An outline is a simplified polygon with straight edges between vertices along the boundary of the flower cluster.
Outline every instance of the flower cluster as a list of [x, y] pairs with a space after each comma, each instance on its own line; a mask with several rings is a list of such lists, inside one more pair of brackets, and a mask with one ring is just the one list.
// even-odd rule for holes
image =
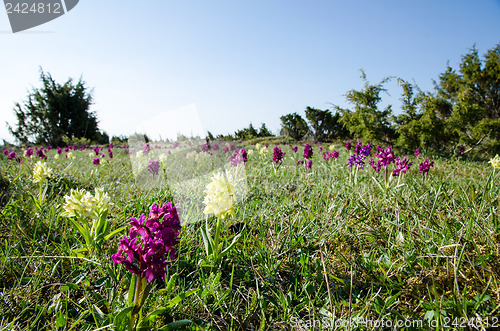
[[218, 173], [212, 177], [212, 181], [206, 186], [204, 203], [205, 205], [204, 214], [208, 214], [212, 213], [221, 218], [225, 218], [229, 215], [234, 215], [235, 189], [230, 177], [228, 174]]
[[413, 163], [411, 161], [410, 163], [408, 159], [406, 156], [401, 159], [400, 158], [396, 158], [396, 168], [393, 170], [392, 175], [395, 177], [397, 177], [400, 173], [405, 174], [410, 168]]
[[311, 159], [313, 155], [313, 151], [312, 146], [306, 143], [306, 144], [303, 151], [303, 158], [307, 159]]
[[8, 160], [17, 160], [19, 161], [17, 157], [17, 154], [13, 151], [9, 153], [8, 156]]
[[206, 142], [202, 145], [201, 150], [204, 152], [208, 152], [210, 148], [210, 144], [209, 146], [208, 142]]
[[146, 143], [143, 149], [143, 154], [149, 154], [150, 150], [150, 144], [148, 143]]
[[231, 166], [237, 167], [236, 166], [241, 163], [242, 163], [246, 164], [247, 160], [247, 155], [248, 155], [247, 151], [243, 148], [239, 150], [234, 151], [236, 152], [231, 156], [230, 161]]
[[378, 162], [375, 162], [375, 161], [372, 157], [369, 161], [370, 166], [374, 169], [376, 173], [379, 173], [381, 166], [382, 165]]
[[65, 202], [63, 206], [64, 211], [61, 214], [61, 216], [72, 217], [84, 217], [96, 218], [104, 212], [108, 210], [110, 205], [110, 196], [101, 188], [96, 188], [94, 196], [89, 192], [82, 189], [71, 189], [70, 195], [64, 196]]
[[353, 154], [348, 160], [348, 164], [351, 168], [354, 166], [359, 166], [362, 168], [363, 168], [365, 164], [364, 162], [365, 156], [361, 154]]
[[156, 203], [152, 205], [148, 218], [143, 213], [139, 219], [131, 218], [129, 238], [124, 235], [117, 252], [111, 256], [115, 264], [123, 264], [127, 270], [150, 283], [155, 279], [159, 278], [164, 279], [166, 266], [168, 257], [175, 258], [175, 247], [178, 243], [178, 238], [181, 227], [179, 218], [176, 207], [169, 202], [160, 207]]
[[25, 157], [31, 157], [34, 153], [33, 148], [27, 148], [25, 152]]
[[278, 146], [276, 146], [274, 147], [273, 156], [273, 162], [275, 162], [277, 164], [282, 161], [285, 154]]
[[52, 169], [48, 167], [47, 166], [44, 162], [40, 161], [38, 161], [35, 166], [33, 170], [33, 182], [36, 183], [41, 183], [45, 181], [45, 179], [51, 175]]
[[331, 151], [333, 152], [327, 152], [323, 153], [323, 158], [326, 162], [327, 161], [330, 159], [336, 160], [339, 156], [339, 152], [335, 150]]
[[160, 166], [160, 161], [158, 160], [153, 160], [149, 162], [147, 169], [148, 173], [150, 173], [154, 175], [158, 175], [159, 174]]
[[428, 173], [431, 167], [433, 167], [433, 160], [429, 160], [427, 157], [424, 161], [425, 162], [420, 163], [419, 167], [420, 169], [420, 173]]
[[500, 156], [497, 154], [494, 158], [490, 159], [491, 160], [487, 163], [491, 163], [492, 167], [495, 169], [500, 169]]
[[354, 149], [354, 154], [348, 159], [348, 163], [349, 167], [358, 166], [362, 167], [363, 168], [365, 164], [364, 162], [365, 158], [369, 156], [371, 152], [371, 145], [372, 144], [368, 143], [364, 146], [361, 141], [360, 142], [359, 140]]
[[45, 152], [44, 148], [41, 148], [36, 150], [36, 154], [39, 158], [43, 159], [47, 159], [47, 157], [45, 153], [43, 152]]
[[382, 166], [386, 167], [395, 161], [395, 156], [393, 151], [392, 150], [392, 146], [389, 146], [385, 149], [380, 146], [377, 146], [377, 152], [374, 156], [379, 158], [378, 163]]

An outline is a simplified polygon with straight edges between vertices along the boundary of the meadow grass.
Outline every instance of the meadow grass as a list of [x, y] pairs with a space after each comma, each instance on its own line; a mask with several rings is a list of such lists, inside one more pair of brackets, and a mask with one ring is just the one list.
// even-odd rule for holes
[[[378, 329], [399, 323], [401, 329], [480, 328], [480, 324], [500, 327], [500, 236], [499, 232], [500, 176], [487, 162], [471, 162], [455, 159], [436, 159], [425, 183], [418, 171], [419, 160], [412, 156], [413, 166], [399, 183], [395, 180], [385, 187], [382, 173], [376, 174], [367, 164], [355, 178], [347, 163], [348, 153], [342, 149], [338, 160], [325, 162], [315, 145], [312, 170], [294, 162], [301, 158], [301, 148], [296, 155], [289, 146], [281, 145], [286, 154], [281, 167], [273, 166], [271, 149], [266, 154], [252, 153], [245, 167], [248, 189], [245, 199], [237, 204], [235, 216], [224, 221], [223, 239], [228, 242], [241, 231], [243, 237], [217, 268], [207, 268], [200, 265], [205, 253], [199, 227], [205, 223], [196, 219], [184, 219], [178, 249], [166, 272], [165, 281], [157, 280], [143, 311], [162, 310], [150, 326], [154, 330], [174, 321], [187, 319], [194, 322], [183, 328], [195, 330], [265, 330]], [[113, 204], [108, 215], [112, 230], [127, 225], [131, 217], [137, 218], [155, 202], [177, 201], [167, 185], [138, 183], [127, 151], [114, 148], [115, 157], [102, 165], [93, 165], [87, 152], [74, 152], [76, 159], [53, 159], [55, 152], [49, 152], [47, 164], [54, 170], [45, 185], [45, 201], [38, 202], [39, 186], [31, 181], [35, 158], [16, 162], [0, 158], [1, 191], [0, 204], [0, 330], [80, 330], [113, 329], [114, 316], [125, 307], [131, 273], [111, 260], [125, 231], [105, 243], [102, 251], [94, 255], [74, 253], [83, 246], [81, 237], [65, 217], [60, 216], [65, 195], [75, 188], [91, 190], [101, 186], [111, 196]], [[208, 174], [215, 166], [201, 167], [201, 161], [180, 162], [174, 165], [183, 172]], [[196, 289], [193, 295], [184, 298], [181, 294]]]

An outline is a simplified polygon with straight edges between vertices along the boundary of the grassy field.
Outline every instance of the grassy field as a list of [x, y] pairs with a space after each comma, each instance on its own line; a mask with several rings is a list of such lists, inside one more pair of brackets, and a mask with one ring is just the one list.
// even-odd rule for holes
[[[367, 164], [356, 171], [348, 166], [349, 152], [342, 146], [335, 147], [340, 153], [338, 159], [325, 161], [321, 155], [330, 147], [311, 143], [314, 151], [311, 169], [295, 162], [302, 159], [303, 144], [295, 154], [291, 145], [278, 145], [286, 153], [280, 166], [273, 162], [273, 143], [266, 152], [251, 145], [240, 145], [250, 152], [244, 170], [234, 215], [220, 220], [222, 246], [227, 247], [237, 235], [239, 240], [218, 263], [209, 264], [201, 231], [208, 224], [213, 230], [218, 220], [216, 216], [203, 214], [204, 190], [213, 172], [229, 164], [232, 151], [225, 153], [222, 145], [211, 155], [198, 147], [156, 148], [152, 145], [149, 154], [114, 147], [112, 160], [108, 155], [93, 165], [92, 149], [71, 151], [74, 159], [50, 149], [45, 163], [52, 171], [45, 181], [33, 183], [33, 170], [39, 157], [22, 157], [23, 150], [17, 152], [19, 162], [0, 155], [1, 194], [0, 205], [0, 330], [81, 330], [112, 329], [129, 305], [128, 296], [132, 273], [111, 259], [124, 235], [128, 235], [130, 218], [148, 214], [152, 203], [178, 202], [181, 227], [175, 258], [169, 259], [164, 280], [156, 279], [142, 310], [142, 318], [153, 312], [145, 326], [151, 330], [175, 328], [174, 321], [191, 320], [181, 328], [193, 330], [242, 330], [403, 329], [407, 330], [500, 327], [500, 242], [499, 219], [500, 195], [499, 174], [488, 162], [471, 162], [458, 159], [435, 159], [425, 182], [418, 166], [428, 155], [408, 156], [413, 163], [408, 173], [385, 183], [383, 168], [378, 174]], [[85, 240], [73, 224], [76, 218], [61, 216], [66, 198], [74, 188], [92, 192], [100, 187], [109, 195], [111, 204], [106, 219], [112, 231], [122, 229], [94, 250], [85, 251]], [[161, 160], [159, 175], [148, 173], [149, 160]]]

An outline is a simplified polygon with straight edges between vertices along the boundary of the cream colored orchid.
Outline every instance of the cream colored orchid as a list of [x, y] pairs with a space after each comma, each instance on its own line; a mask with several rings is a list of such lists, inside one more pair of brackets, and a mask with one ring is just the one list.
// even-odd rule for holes
[[213, 176], [211, 182], [206, 186], [204, 203], [205, 205], [204, 213], [208, 214], [212, 213], [223, 219], [229, 215], [234, 215], [235, 189], [229, 178], [222, 173], [218, 173]]
[[34, 169], [33, 170], [33, 182], [36, 183], [41, 183], [45, 181], [47, 177], [51, 176], [52, 169], [48, 167], [47, 166], [44, 162], [40, 161], [38, 161], [35, 165]]
[[500, 156], [497, 154], [494, 158], [490, 159], [491, 160], [487, 163], [491, 163], [492, 167], [495, 169], [500, 169]]

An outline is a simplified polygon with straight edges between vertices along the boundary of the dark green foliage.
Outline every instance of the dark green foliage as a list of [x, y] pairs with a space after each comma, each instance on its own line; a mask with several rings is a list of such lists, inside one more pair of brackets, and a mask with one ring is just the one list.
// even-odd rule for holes
[[120, 136], [113, 136], [111, 139], [111, 143], [116, 146], [123, 145], [127, 144], [128, 140], [128, 138], [126, 136], [122, 135]]
[[259, 130], [258, 136], [261, 137], [272, 137], [274, 136], [267, 128], [265, 124], [266, 123], [262, 123], [262, 124]]
[[[144, 141], [144, 143], [146, 143], [150, 142], [150, 138], [146, 135], [148, 134], [138, 133], [134, 133], [133, 135], [129, 136], [127, 140], [130, 141]], [[180, 141], [183, 139], [180, 136], [176, 138]]]
[[381, 99], [380, 93], [387, 91], [383, 86], [390, 78], [386, 78], [376, 85], [372, 85], [367, 81], [365, 72], [361, 70], [362, 73], [361, 78], [365, 81], [365, 85], [363, 89], [359, 91], [355, 90], [351, 90], [346, 93], [347, 100], [354, 106], [353, 110], [347, 109], [343, 109], [337, 106], [336, 109], [343, 114], [340, 120], [355, 138], [372, 141], [379, 141], [388, 143], [394, 136], [394, 131], [391, 127], [389, 119], [392, 112], [390, 104], [385, 110], [379, 110], [378, 105]]
[[250, 127], [239, 130], [234, 133], [235, 138], [245, 140], [254, 138], [259, 136], [257, 132], [253, 126], [251, 122], [249, 126]]
[[454, 143], [461, 143], [470, 148], [481, 145], [480, 149], [495, 153], [500, 152], [498, 138], [500, 127], [500, 44], [494, 48], [487, 51], [482, 61], [474, 46], [470, 52], [462, 57], [460, 67], [457, 71], [448, 66], [445, 72], [439, 76], [439, 82], [435, 84], [437, 93], [435, 97], [440, 106], [439, 113], [447, 122], [450, 129], [450, 135]]
[[9, 130], [21, 143], [29, 143], [55, 145], [62, 145], [64, 135], [70, 139], [77, 138], [85, 138], [98, 143], [107, 143], [109, 139], [106, 134], [99, 131], [96, 113], [88, 111], [93, 100], [91, 95], [81, 78], [75, 85], [71, 78], [62, 85], [54, 81], [49, 73], [45, 73], [41, 69], [40, 78], [44, 87], [31, 91], [23, 105], [17, 102], [14, 111], [18, 121], [15, 129], [9, 125]]
[[2, 173], [0, 173], [0, 206], [2, 206], [5, 204], [8, 199], [8, 191], [10, 184], [10, 182], [8, 178]]
[[340, 121], [340, 114], [336, 112], [334, 116], [329, 110], [321, 110], [309, 107], [307, 107], [305, 113], [306, 111], [306, 117], [308, 121], [310, 126], [314, 132], [314, 139], [325, 142], [340, 138], [344, 138], [348, 136], [348, 132]]
[[282, 135], [286, 135], [291, 137], [296, 140], [300, 140], [308, 133], [309, 129], [305, 120], [297, 113], [289, 114], [280, 117], [281, 121], [282, 131]]

